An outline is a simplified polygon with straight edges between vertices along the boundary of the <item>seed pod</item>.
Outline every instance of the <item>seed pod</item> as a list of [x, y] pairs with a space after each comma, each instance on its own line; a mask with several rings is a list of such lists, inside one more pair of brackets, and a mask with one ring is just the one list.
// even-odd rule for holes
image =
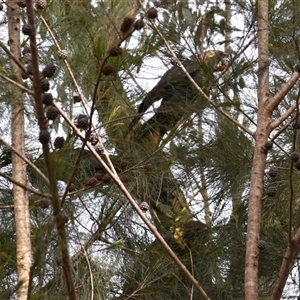
[[103, 177], [101, 173], [98, 172], [94, 174], [94, 177], [99, 181], [101, 181]]
[[263, 240], [259, 240], [257, 246], [261, 252], [263, 250], [266, 248], [266, 242]]
[[53, 101], [53, 95], [50, 93], [44, 93], [43, 96], [42, 101], [43, 99], [43, 104], [46, 105], [51, 105]]
[[84, 185], [87, 186], [95, 186], [98, 182], [97, 178], [95, 177], [89, 177], [91, 178], [86, 178], [84, 181]]
[[130, 181], [130, 178], [126, 175], [121, 175], [119, 176], [121, 181], [124, 183], [126, 183]]
[[291, 159], [293, 162], [297, 162], [300, 158], [300, 154], [297, 152], [292, 152], [290, 155]]
[[32, 57], [31, 53], [25, 53], [23, 56], [23, 57], [25, 64], [28, 64], [32, 62]]
[[48, 199], [43, 198], [39, 200], [39, 207], [43, 209], [47, 209], [48, 208], [50, 204]]
[[121, 47], [114, 47], [109, 50], [109, 55], [113, 57], [116, 57], [121, 55], [123, 51]]
[[278, 172], [278, 170], [276, 166], [270, 166], [268, 173], [269, 176], [273, 178], [277, 176]]
[[79, 94], [75, 94], [74, 93], [73, 98], [74, 103], [78, 103], [82, 101], [81, 96]]
[[81, 114], [79, 115], [78, 115], [74, 123], [76, 127], [77, 126], [80, 129], [87, 130], [89, 127], [89, 120], [87, 116], [88, 115]]
[[7, 155], [11, 155], [12, 153], [12, 147], [8, 145], [4, 145], [2, 149], [2, 153]]
[[54, 121], [58, 116], [59, 114], [59, 112], [57, 108], [53, 106], [51, 106], [46, 112], [47, 119], [50, 120]]
[[28, 35], [29, 36], [33, 34], [33, 29], [31, 25], [29, 24], [24, 24], [22, 27], [22, 32], [24, 35]]
[[114, 67], [112, 65], [108, 64], [104, 66], [102, 70], [102, 73], [107, 76], [111, 75], [114, 71]]
[[61, 136], [57, 137], [56, 138], [54, 142], [54, 147], [57, 149], [61, 149], [64, 145], [65, 141], [64, 137], [59, 137]]
[[67, 59], [68, 57], [68, 52], [65, 50], [59, 50], [57, 53], [58, 57], [61, 59]]
[[55, 74], [56, 68], [56, 67], [53, 63], [49, 63], [49, 65], [48, 63], [42, 71], [42, 74], [46, 77], [50, 78], [51, 77]]
[[32, 64], [27, 64], [29, 65], [26, 65], [27, 74], [29, 75], [33, 75], [33, 69]]
[[125, 17], [123, 20], [123, 21], [120, 28], [121, 32], [124, 33], [128, 32], [133, 24], [134, 23], [134, 19], [131, 17]]
[[39, 9], [45, 9], [47, 7], [47, 3], [46, 0], [38, 0], [36, 3], [36, 8]]
[[42, 92], [47, 92], [50, 88], [50, 84], [48, 80], [46, 79], [42, 79], [40, 82], [40, 87]]
[[112, 179], [110, 175], [109, 174], [105, 174], [102, 179], [103, 182], [106, 183], [110, 182]]
[[296, 161], [294, 165], [297, 170], [300, 170], [300, 161], [297, 161], [297, 163]]
[[23, 56], [24, 55], [30, 53], [31, 55], [31, 51], [30, 47], [26, 46], [25, 46], [22, 51]]
[[277, 188], [275, 186], [272, 186], [268, 187], [267, 191], [267, 195], [270, 197], [272, 197], [276, 196], [277, 192]]
[[47, 144], [49, 142], [50, 138], [50, 134], [48, 130], [41, 130], [39, 134], [39, 141], [43, 144]]
[[156, 8], [152, 7], [154, 8], [151, 8], [147, 11], [146, 16], [150, 19], [156, 19], [158, 17], [158, 13]]
[[141, 167], [146, 170], [151, 170], [153, 168], [152, 164], [146, 164]]
[[17, 1], [17, 5], [22, 8], [25, 8], [26, 6], [26, 0], [20, 0], [22, 1]]
[[128, 164], [128, 162], [124, 160], [123, 159], [120, 163], [120, 167], [123, 171], [124, 170], [127, 168]]
[[134, 29], [136, 30], [140, 30], [145, 26], [145, 22], [141, 19], [139, 19], [135, 21], [134, 25]]
[[270, 151], [273, 147], [273, 142], [271, 141], [267, 141], [264, 146], [264, 149], [268, 151], [269, 149]]
[[68, 192], [72, 192], [76, 190], [74, 189], [76, 189], [74, 184], [72, 183], [69, 185]]

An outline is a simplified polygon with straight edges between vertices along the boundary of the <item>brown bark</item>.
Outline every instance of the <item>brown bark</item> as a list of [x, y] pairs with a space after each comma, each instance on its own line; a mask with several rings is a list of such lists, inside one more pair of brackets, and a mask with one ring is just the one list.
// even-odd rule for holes
[[280, 299], [288, 277], [293, 266], [294, 259], [300, 244], [300, 230], [299, 228], [297, 232], [289, 244], [287, 248], [283, 259], [278, 278], [275, 285], [272, 296], [271, 300], [278, 300]]
[[[53, 212], [56, 223], [57, 232], [59, 237], [59, 245], [62, 257], [62, 266], [64, 277], [69, 299], [76, 300], [76, 293], [69, 253], [68, 248], [68, 241], [65, 228], [65, 217], [61, 210], [61, 206], [57, 188], [57, 184], [54, 170], [50, 160], [50, 151], [48, 143], [42, 145], [44, 158], [50, 185], [50, 192], [52, 196], [52, 200]], [[37, 117], [40, 130], [44, 130], [47, 129], [47, 124], [44, 112], [42, 100], [42, 96], [40, 84], [40, 78], [38, 56], [38, 52], [36, 40], [36, 35], [35, 31], [30, 36], [30, 45], [32, 57], [33, 78], [34, 98]], [[34, 28], [36, 28], [35, 21], [35, 15], [32, 0], [26, 0], [28, 23]]]
[[[289, 242], [281, 265], [279, 273], [272, 295], [272, 300], [276, 300], [281, 298], [287, 279], [292, 269], [294, 260], [300, 245], [300, 228], [294, 236]], [[300, 75], [299, 71], [300, 71], [299, 65], [297, 65], [295, 71], [287, 82], [275, 96], [269, 100], [270, 104], [269, 105], [275, 108], [284, 97], [287, 93], [298, 80]], [[282, 116], [275, 121], [274, 121], [272, 125], [272, 129], [276, 127], [286, 116]], [[289, 238], [291, 235], [291, 226], [289, 226]], [[291, 217], [290, 220], [291, 223]]]
[[[18, 292], [18, 300], [27, 299], [28, 288], [29, 286], [30, 270], [32, 262], [31, 259], [30, 222], [29, 211], [29, 202], [27, 190], [16, 184], [13, 184], [14, 209], [15, 215], [16, 230], [17, 268], [19, 285]], [[18, 88], [12, 85], [11, 88], [12, 100], [12, 122], [11, 126], [12, 136], [12, 146], [25, 157], [24, 126], [24, 107], [22, 99], [22, 91]], [[20, 57], [20, 9], [15, 1], [10, 0], [7, 4], [8, 24], [9, 41], [10, 49], [15, 57]], [[17, 182], [24, 186], [27, 186], [26, 163], [17, 155], [13, 151], [12, 156], [12, 176], [15, 182]], [[21, 82], [21, 70], [13, 60], [11, 60], [11, 64], [12, 72], [16, 78], [15, 80]]]
[[247, 238], [246, 247], [245, 278], [245, 300], [253, 300], [258, 299], [258, 257], [259, 251], [257, 245], [259, 239], [261, 216], [261, 208], [263, 192], [264, 172], [267, 152], [263, 150], [263, 147], [268, 138], [270, 132], [271, 116], [271, 111], [266, 108], [266, 103], [269, 97], [269, 69], [268, 46], [268, 1], [260, 0], [258, 3], [258, 48], [259, 66], [258, 105], [257, 128], [255, 136], [255, 146], [252, 169], [251, 178], [250, 193], [248, 207]]

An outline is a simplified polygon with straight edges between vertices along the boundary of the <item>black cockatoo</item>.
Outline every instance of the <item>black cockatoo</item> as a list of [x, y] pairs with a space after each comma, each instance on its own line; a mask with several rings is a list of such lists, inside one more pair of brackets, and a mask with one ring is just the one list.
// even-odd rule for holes
[[[203, 102], [203, 110], [208, 104], [208, 103], [195, 88], [179, 66], [175, 65], [165, 73], [157, 84], [146, 96], [143, 100], [138, 109], [138, 114], [132, 121], [129, 126], [129, 130], [131, 130], [145, 112], [158, 100], [162, 100], [160, 107], [155, 112], [154, 116], [144, 124], [144, 127], [149, 129], [150, 132], [155, 133], [161, 138], [164, 134], [179, 122], [182, 117], [192, 112], [189, 108], [191, 107], [191, 104], [198, 100]], [[191, 59], [183, 62], [184, 67], [190, 75], [206, 94], [208, 94], [210, 89], [214, 84], [213, 73], [221, 70], [225, 68], [225, 56], [224, 52], [211, 50], [203, 53], [195, 59]]]

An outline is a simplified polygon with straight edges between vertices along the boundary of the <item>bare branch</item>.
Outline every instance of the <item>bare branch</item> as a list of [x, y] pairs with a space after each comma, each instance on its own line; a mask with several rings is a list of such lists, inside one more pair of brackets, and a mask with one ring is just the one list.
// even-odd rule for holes
[[12, 177], [2, 172], [0, 172], [0, 176], [6, 179], [16, 185], [27, 191], [28, 191], [42, 197], [51, 199], [52, 196], [50, 194], [46, 194], [38, 191], [29, 187], [28, 186], [23, 184], [16, 180]]
[[300, 243], [300, 228], [299, 228], [290, 243], [289, 243], [283, 258], [278, 277], [272, 294], [272, 300], [280, 300], [289, 274], [293, 266], [294, 259], [298, 249], [299, 249]]
[[[283, 99], [296, 83], [298, 80], [300, 76], [300, 66], [298, 65], [297, 65], [294, 72], [292, 73], [291, 77], [281, 88], [275, 95], [267, 100], [266, 105], [266, 109], [273, 111], [279, 104]], [[272, 129], [274, 128], [273, 126]]]
[[8, 55], [19, 67], [23, 72], [27, 72], [26, 68], [25, 67], [15, 55], [0, 41], [0, 46]]
[[296, 104], [294, 105], [292, 105], [286, 112], [282, 114], [279, 118], [272, 122], [270, 127], [272, 132], [272, 130], [273, 130], [288, 118], [296, 108]]
[[25, 87], [25, 86], [15, 81], [4, 75], [0, 73], [0, 77], [4, 79], [8, 82], [14, 85], [19, 88], [24, 92], [29, 93], [27, 94], [33, 95], [33, 92]]
[[7, 146], [11, 147], [12, 151], [13, 151], [27, 164], [43, 179], [48, 186], [49, 186], [49, 181], [47, 177], [30, 161], [27, 157], [23, 155], [15, 148], [9, 144], [4, 140], [0, 137], [0, 142], [6, 145]]
[[[92, 105], [91, 110], [89, 107], [82, 93], [74, 75], [68, 62], [65, 58], [64, 63], [71, 78], [82, 101], [81, 102], [84, 108], [87, 115], [90, 119], [90, 122], [91, 126], [96, 133], [98, 137], [99, 142], [102, 144], [101, 138], [96, 130], [97, 127], [93, 124], [92, 120], [92, 116], [95, 104], [98, 87], [99, 86], [102, 74], [102, 69], [104, 65], [109, 57], [109, 55], [107, 55], [103, 60], [98, 76], [98, 78], [95, 84], [95, 87], [93, 96], [92, 101]], [[44, 18], [40, 14], [40, 18], [50, 34], [58, 50], [61, 50], [59, 43], [58, 43], [53, 32], [49, 26]], [[106, 160], [112, 171], [116, 174], [116, 172], [107, 152], [105, 148], [103, 146], [103, 154], [106, 158]], [[122, 41], [126, 40], [131, 34], [131, 33], [123, 37]], [[120, 41], [119, 46], [121, 43]]]

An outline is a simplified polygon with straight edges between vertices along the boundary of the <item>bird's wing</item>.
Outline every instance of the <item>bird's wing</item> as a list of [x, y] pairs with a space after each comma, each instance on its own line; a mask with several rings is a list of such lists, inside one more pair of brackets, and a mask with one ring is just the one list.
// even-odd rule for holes
[[[173, 92], [173, 88], [183, 83], [183, 81], [186, 81], [186, 76], [179, 66], [174, 66], [164, 74], [156, 85], [145, 97], [138, 108], [138, 116], [134, 117], [132, 121], [129, 126], [129, 130], [135, 125], [140, 118], [142, 114], [146, 112], [152, 104], [153, 104], [157, 101], [163, 98], [167, 100]], [[183, 63], [183, 64], [189, 74], [193, 77], [199, 70], [199, 65], [195, 64], [195, 62], [187, 61]]]
[[[157, 84], [145, 97], [140, 105], [138, 109], [138, 113], [141, 114], [147, 111], [148, 108], [155, 102], [163, 98], [167, 95], [174, 85], [182, 83], [186, 78], [184, 73], [179, 66], [174, 66], [164, 74], [160, 80]], [[189, 61], [183, 64], [188, 72], [192, 77], [196, 71], [197, 73], [197, 69], [195, 65]]]

